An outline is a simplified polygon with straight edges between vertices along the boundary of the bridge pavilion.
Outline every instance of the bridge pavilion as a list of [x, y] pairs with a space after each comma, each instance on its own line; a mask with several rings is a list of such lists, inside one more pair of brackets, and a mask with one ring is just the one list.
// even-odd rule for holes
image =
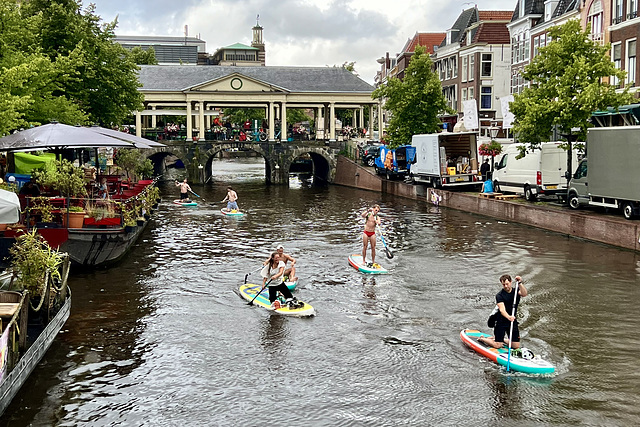
[[[280, 119], [282, 129], [287, 129], [286, 112], [287, 108], [313, 109], [316, 119], [316, 134], [318, 139], [336, 140], [335, 109], [352, 109], [354, 113], [352, 125], [362, 128], [368, 127], [368, 137], [373, 140], [373, 119], [364, 124], [364, 108], [369, 109], [369, 118], [374, 117], [374, 108], [380, 113], [379, 102], [371, 98], [373, 87], [343, 67], [301, 67], [267, 66], [256, 67], [218, 66], [147, 65], [140, 68], [139, 77], [142, 86], [139, 90], [144, 94], [144, 110], [136, 112], [136, 135], [141, 136], [144, 121], [144, 127], [156, 127], [157, 117], [186, 115], [186, 133], [188, 141], [198, 135], [203, 136], [205, 132], [197, 132], [211, 127], [212, 118], [220, 108], [264, 108], [267, 117], [269, 140], [275, 141], [275, 120]], [[286, 132], [282, 132], [280, 140], [286, 141]]]

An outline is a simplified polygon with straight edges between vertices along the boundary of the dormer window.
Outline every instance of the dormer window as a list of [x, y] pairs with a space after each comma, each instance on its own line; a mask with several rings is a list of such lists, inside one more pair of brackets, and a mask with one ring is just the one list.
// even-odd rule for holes
[[544, 20], [547, 22], [551, 20], [552, 18], [558, 3], [558, 0], [548, 0], [545, 4], [545, 16]]

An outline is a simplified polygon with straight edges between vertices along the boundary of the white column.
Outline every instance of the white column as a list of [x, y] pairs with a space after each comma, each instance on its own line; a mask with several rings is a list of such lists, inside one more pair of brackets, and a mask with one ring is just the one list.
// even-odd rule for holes
[[374, 110], [373, 105], [369, 105], [369, 121], [368, 126], [369, 130], [368, 131], [369, 136], [368, 134], [370, 140], [374, 140], [374, 119], [373, 121], [374, 115]]
[[198, 103], [199, 113], [198, 127], [199, 129], [199, 139], [203, 139], [204, 141], [205, 135], [204, 113], [204, 103], [205, 102], [201, 101]]
[[287, 142], [287, 127], [286, 106], [286, 102], [282, 102], [281, 113], [281, 136], [280, 140], [283, 142]]
[[356, 128], [357, 126], [356, 118], [356, 114], [357, 110], [355, 108], [353, 111], [352, 123], [352, 127]]
[[274, 103], [270, 101], [268, 107], [268, 111], [267, 111], [269, 127], [268, 133], [268, 137], [269, 141], [273, 142], [274, 141], [275, 133], [275, 120], [274, 113], [275, 115], [274, 107]]
[[382, 138], [384, 131], [384, 122], [383, 117], [382, 102], [378, 103], [378, 112], [379, 132], [379, 138]]
[[322, 113], [322, 106], [321, 106], [317, 108], [316, 127], [316, 138], [317, 140], [318, 131], [321, 130], [321, 134], [323, 139], [325, 138], [324, 125], [324, 119]]
[[335, 119], [335, 105], [332, 101], [330, 104], [330, 115], [329, 113], [330, 119], [330, 141], [334, 141], [336, 140], [335, 131], [336, 131], [335, 124], [336, 126]]
[[364, 129], [365, 126], [364, 121], [364, 108], [361, 106], [360, 105], [359, 112], [359, 128]]
[[193, 128], [192, 117], [192, 110], [191, 101], [188, 101], [186, 107], [186, 129], [187, 133], [186, 136], [187, 140], [192, 140], [193, 132], [192, 133]]
[[141, 115], [140, 111], [136, 111], [135, 114], [135, 120], [136, 132], [136, 136], [141, 137], [142, 135], [142, 124]]
[[[151, 117], [151, 122], [152, 120], [151, 126], [152, 128], [156, 128], [157, 124], [156, 120], [156, 116], [154, 113]], [[155, 113], [156, 107], [156, 106], [152, 106], [152, 109]]]

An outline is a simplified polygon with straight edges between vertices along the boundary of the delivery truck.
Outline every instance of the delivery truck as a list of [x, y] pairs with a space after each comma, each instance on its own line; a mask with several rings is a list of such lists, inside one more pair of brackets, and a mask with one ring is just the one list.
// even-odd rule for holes
[[569, 206], [574, 209], [578, 209], [582, 205], [587, 205], [621, 209], [625, 219], [633, 219], [640, 215], [640, 174], [638, 170], [640, 163], [640, 126], [620, 126], [612, 127], [592, 128], [588, 130], [586, 145], [586, 158], [582, 159], [570, 181], [567, 195]]
[[482, 184], [481, 177], [478, 173], [477, 142], [477, 132], [466, 132], [456, 133], [444, 132], [442, 133], [413, 135], [411, 144], [416, 150], [415, 160], [410, 169], [410, 176], [415, 182], [428, 184], [435, 188], [471, 187], [478, 187]]
[[[522, 147], [526, 149], [526, 144], [511, 144], [506, 147], [496, 163], [492, 177], [495, 191], [504, 193], [508, 192], [523, 195], [527, 201], [535, 201], [537, 197], [542, 195], [551, 196], [555, 195], [564, 199], [567, 193], [567, 181], [566, 176], [568, 151], [561, 146], [562, 142], [542, 142], [539, 149], [527, 150], [524, 156], [520, 157]], [[572, 167], [574, 171], [577, 164], [577, 150], [572, 150]]]

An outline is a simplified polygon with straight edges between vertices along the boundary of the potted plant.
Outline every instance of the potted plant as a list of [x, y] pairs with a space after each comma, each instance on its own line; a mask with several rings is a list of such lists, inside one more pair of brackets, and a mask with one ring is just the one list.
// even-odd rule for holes
[[39, 299], [39, 304], [35, 311], [39, 310], [44, 300], [43, 294], [46, 290], [46, 284], [49, 279], [61, 279], [59, 267], [63, 261], [62, 257], [57, 251], [52, 249], [43, 238], [34, 229], [16, 237], [16, 243], [10, 248], [11, 260], [11, 266], [14, 270], [15, 276], [12, 286], [20, 290], [27, 290], [33, 298]]
[[33, 215], [34, 220], [37, 214], [40, 218], [40, 221], [36, 221], [37, 226], [40, 228], [54, 228], [59, 224], [53, 223], [53, 208], [48, 197], [41, 196], [37, 197], [29, 198], [29, 206], [25, 209], [25, 213]]

